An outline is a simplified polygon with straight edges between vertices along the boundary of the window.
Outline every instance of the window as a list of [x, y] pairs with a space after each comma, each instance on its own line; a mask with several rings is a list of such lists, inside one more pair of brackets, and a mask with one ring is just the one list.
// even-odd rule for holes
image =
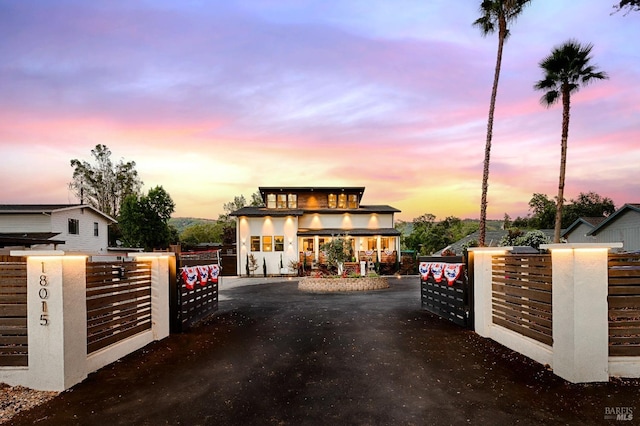
[[279, 252], [283, 252], [284, 250], [284, 236], [275, 236], [274, 239], [274, 251]]
[[297, 208], [297, 195], [295, 194], [288, 194], [288, 208], [293, 209]]
[[258, 236], [251, 236], [251, 251], [260, 251], [260, 237]]
[[375, 237], [371, 237], [366, 240], [368, 240], [367, 245], [367, 250], [377, 250], [377, 238]]
[[68, 219], [68, 233], [71, 234], [79, 234], [79, 220], [75, 219]]
[[394, 250], [395, 248], [393, 245], [393, 241], [391, 238], [387, 237], [381, 237], [381, 246], [382, 250]]
[[267, 194], [267, 208], [276, 208], [276, 194], [274, 194], [270, 193], [272, 194]]
[[277, 194], [277, 205], [276, 207], [280, 209], [283, 209], [287, 207], [287, 198], [286, 194]]
[[270, 236], [263, 236], [262, 239], [263, 237], [262, 247], [264, 252], [271, 252], [272, 250], [272, 237]]
[[312, 238], [307, 238], [303, 239], [303, 245], [302, 243], [303, 250], [309, 252], [313, 252], [314, 250], [314, 239]]
[[337, 199], [336, 194], [328, 194], [328, 207], [331, 208], [336, 208], [337, 204]]
[[353, 209], [359, 208], [358, 207], [358, 199], [356, 194], [349, 194], [348, 197], [348, 208]]
[[94, 222], [94, 236], [97, 237], [99, 236], [99, 226], [98, 222]]
[[338, 208], [342, 209], [346, 209], [347, 205], [346, 198], [346, 194], [342, 194], [344, 193], [338, 195]]

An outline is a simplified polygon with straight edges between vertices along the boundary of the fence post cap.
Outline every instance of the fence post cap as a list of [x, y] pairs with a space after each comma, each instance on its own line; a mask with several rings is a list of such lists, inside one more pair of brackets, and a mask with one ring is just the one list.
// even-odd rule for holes
[[563, 249], [602, 249], [623, 248], [623, 242], [614, 242], [612, 243], [561, 243], [541, 244], [540, 247], [542, 249], [546, 249], [551, 250], [558, 249], [562, 250]]
[[27, 257], [32, 256], [62, 256], [66, 253], [61, 250], [11, 250], [10, 253], [11, 256]]
[[502, 253], [513, 250], [513, 246], [501, 246], [499, 247], [471, 247], [467, 248], [468, 251], [475, 252], [493, 252]]

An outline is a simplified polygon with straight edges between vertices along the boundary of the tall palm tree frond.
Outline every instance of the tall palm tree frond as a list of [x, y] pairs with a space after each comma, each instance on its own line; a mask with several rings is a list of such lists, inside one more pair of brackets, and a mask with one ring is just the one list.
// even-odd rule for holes
[[548, 107], [561, 100], [563, 108], [560, 169], [554, 235], [554, 242], [560, 242], [560, 237], [565, 181], [568, 134], [570, 115], [571, 94], [578, 91], [582, 87], [594, 81], [609, 78], [605, 72], [597, 71], [596, 67], [590, 64], [593, 45], [589, 44], [582, 45], [577, 41], [572, 39], [554, 48], [549, 56], [545, 57], [539, 64], [545, 74], [543, 79], [534, 84], [534, 89], [544, 92], [540, 102]]

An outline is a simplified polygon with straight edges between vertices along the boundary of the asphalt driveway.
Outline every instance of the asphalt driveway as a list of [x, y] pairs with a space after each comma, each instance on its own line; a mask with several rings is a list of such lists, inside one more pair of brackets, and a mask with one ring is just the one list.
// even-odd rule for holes
[[310, 294], [298, 292], [295, 281], [268, 282], [247, 286], [222, 286], [219, 312], [197, 328], [153, 344], [91, 375], [88, 379], [45, 404], [15, 417], [12, 424], [81, 425], [339, 425], [582, 424], [606, 424], [605, 413], [612, 407], [632, 407], [634, 418], [632, 422], [609, 421], [613, 424], [631, 424], [640, 419], [640, 381], [616, 381], [600, 384], [572, 385], [555, 376], [543, 366], [420, 309], [418, 278], [392, 279], [390, 290], [345, 294]]

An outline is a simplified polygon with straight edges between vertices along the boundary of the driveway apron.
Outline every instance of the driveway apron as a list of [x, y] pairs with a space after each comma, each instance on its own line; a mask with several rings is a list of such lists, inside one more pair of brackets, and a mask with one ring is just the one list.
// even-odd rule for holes
[[603, 424], [607, 407], [634, 407], [640, 417], [640, 384], [635, 380], [573, 386], [552, 374], [548, 368], [420, 309], [420, 293], [418, 277], [390, 278], [391, 289], [369, 292], [314, 294], [298, 292], [295, 280], [221, 289], [220, 311], [195, 328], [154, 343], [102, 369], [48, 403], [14, 417], [13, 424], [144, 425], [346, 425], [553, 424]]

